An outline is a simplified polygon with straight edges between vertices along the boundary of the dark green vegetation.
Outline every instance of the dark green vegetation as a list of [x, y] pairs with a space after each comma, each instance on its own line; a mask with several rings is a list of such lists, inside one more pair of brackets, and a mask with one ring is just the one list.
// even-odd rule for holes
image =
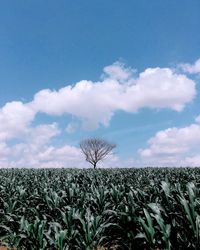
[[54, 169], [48, 170], [5, 170], [0, 170], [0, 233], [1, 241], [19, 249], [79, 249], [83, 250], [98, 249], [183, 249], [200, 249], [200, 169], [156, 169], [146, 168], [144, 169], [97, 170], [58, 170]]

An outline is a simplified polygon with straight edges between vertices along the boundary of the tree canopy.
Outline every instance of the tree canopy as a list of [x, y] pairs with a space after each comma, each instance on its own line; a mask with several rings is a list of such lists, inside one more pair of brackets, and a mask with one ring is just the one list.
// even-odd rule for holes
[[112, 150], [116, 147], [116, 144], [109, 143], [109, 142], [103, 139], [97, 138], [88, 138], [90, 139], [85, 139], [80, 142], [80, 147], [84, 155], [85, 155], [86, 161], [93, 165], [94, 169], [95, 169], [98, 162], [103, 159], [109, 154], [113, 151]]

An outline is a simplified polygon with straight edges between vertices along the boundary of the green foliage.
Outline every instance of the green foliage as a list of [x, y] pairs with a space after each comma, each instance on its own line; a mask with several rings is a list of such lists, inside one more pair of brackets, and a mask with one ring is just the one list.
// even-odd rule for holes
[[200, 249], [200, 168], [191, 168], [146, 168], [142, 169], [101, 169], [96, 170], [58, 169], [0, 169], [0, 241], [14, 248], [39, 250], [48, 249], [71, 250], [128, 249], [163, 249], [167, 250], [190, 249]]

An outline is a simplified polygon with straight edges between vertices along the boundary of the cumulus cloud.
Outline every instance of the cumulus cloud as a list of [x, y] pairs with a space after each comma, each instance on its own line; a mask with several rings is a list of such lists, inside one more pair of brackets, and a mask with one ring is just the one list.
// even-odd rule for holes
[[184, 108], [185, 104], [191, 101], [194, 97], [196, 93], [195, 88], [195, 83], [184, 75], [174, 73], [171, 69], [167, 68], [149, 68], [142, 72], [136, 80], [134, 84], [128, 87], [126, 91], [125, 97], [129, 101], [125, 102], [126, 106], [124, 110], [128, 112], [135, 111], [143, 107], [158, 108], [169, 108], [176, 111], [180, 111]]
[[[29, 142], [22, 143], [9, 147], [9, 155], [5, 151], [5, 155], [0, 155], [0, 167], [14, 167], [45, 168], [62, 168], [66, 167], [73, 168], [90, 168], [93, 166], [84, 160], [85, 159], [79, 148], [74, 146], [67, 145], [59, 147], [54, 146], [51, 144], [40, 144], [33, 142], [29, 141]], [[117, 167], [124, 166], [123, 164], [121, 165], [118, 157], [114, 155], [111, 155], [103, 161], [98, 163], [98, 167], [102, 168], [107, 167]], [[1, 144], [0, 147], [1, 150]]]
[[118, 81], [122, 82], [126, 81], [132, 77], [135, 72], [136, 74], [136, 70], [133, 69], [129, 67], [127, 69], [124, 64], [119, 62], [115, 62], [114, 64], [104, 67], [104, 74], [102, 76], [103, 80], [105, 78], [109, 78], [118, 80]]
[[[56, 123], [51, 124], [42, 124], [35, 127], [27, 128], [28, 132], [23, 134], [23, 138], [18, 143], [9, 145], [8, 143], [4, 142], [0, 143], [0, 167], [3, 168], [19, 167], [40, 168], [61, 168], [65, 167], [84, 168], [93, 167], [88, 163], [86, 162], [84, 157], [79, 148], [74, 146], [67, 145], [61, 146], [54, 146], [52, 140], [58, 136], [61, 132]], [[117, 168], [119, 162], [118, 157], [114, 155], [110, 155], [107, 159], [103, 161], [99, 165], [99, 167], [110, 167], [114, 164]]]
[[200, 115], [196, 117], [195, 120], [197, 123], [200, 123]]
[[35, 111], [31, 108], [30, 108], [28, 104], [24, 104], [20, 102], [13, 101], [8, 103], [0, 109], [0, 141], [10, 139], [14, 137], [18, 137], [25, 133], [27, 130], [27, 128], [33, 120], [35, 116]]
[[1, 142], [3, 143], [0, 143], [0, 159], [3, 158], [4, 158], [9, 155], [10, 151], [10, 149], [5, 142]]
[[[75, 147], [67, 145], [65, 146], [60, 147], [56, 147], [51, 145], [43, 145], [39, 147], [36, 145], [32, 144], [32, 147], [28, 144], [24, 144], [21, 148], [21, 155], [18, 150], [18, 152], [17, 156], [14, 162], [13, 161], [13, 166], [18, 167], [22, 167], [22, 166], [26, 167], [28, 163], [28, 167], [56, 168], [69, 167], [81, 167], [86, 166], [82, 155], [79, 149]], [[13, 149], [14, 151], [18, 149], [15, 146]]]
[[54, 124], [42, 124], [35, 127], [29, 128], [29, 133], [25, 134], [21, 142], [9, 146], [5, 143], [0, 143], [0, 167], [62, 167], [73, 166], [69, 164], [77, 163], [77, 159], [82, 160], [82, 156], [80, 151], [78, 148], [66, 145], [67, 146], [59, 147], [52, 146], [52, 139], [60, 134], [60, 131], [57, 124], [53, 123]]
[[73, 86], [67, 86], [56, 91], [52, 91], [48, 89], [42, 90], [35, 94], [33, 101], [30, 103], [30, 107], [36, 112], [41, 112], [50, 115], [57, 115], [70, 114], [80, 119], [83, 123], [83, 127], [91, 129], [96, 129], [101, 124], [105, 126], [108, 126], [111, 119], [115, 112], [119, 110], [126, 112], [133, 113], [144, 107], [153, 108], [169, 108], [176, 111], [181, 111], [187, 103], [191, 102], [196, 93], [194, 81], [181, 74], [177, 74], [168, 68], [148, 68], [135, 79], [132, 75], [131, 69], [127, 69], [118, 63], [104, 68], [105, 75], [103, 81], [95, 82], [83, 80], [77, 83]]
[[157, 132], [155, 136], [148, 141], [149, 147], [144, 149], [140, 149], [138, 152], [141, 158], [144, 162], [148, 162], [152, 164], [173, 165], [177, 166], [186, 165], [200, 165], [200, 157], [197, 150], [200, 146], [200, 124], [195, 124], [195, 123], [188, 126], [180, 128], [175, 127], [164, 130]]
[[35, 127], [30, 128], [27, 136], [25, 139], [26, 141], [31, 143], [34, 145], [45, 145], [49, 143], [53, 137], [54, 137], [60, 134], [61, 131], [60, 130], [58, 127], [57, 123], [54, 123], [50, 124], [42, 124]]
[[197, 60], [196, 60], [194, 64], [184, 63], [179, 65], [180, 68], [185, 72], [191, 74], [199, 74], [200, 72], [200, 58]]
[[186, 157], [185, 162], [187, 166], [195, 166], [199, 167], [200, 165], [200, 154], [196, 155], [192, 157]]

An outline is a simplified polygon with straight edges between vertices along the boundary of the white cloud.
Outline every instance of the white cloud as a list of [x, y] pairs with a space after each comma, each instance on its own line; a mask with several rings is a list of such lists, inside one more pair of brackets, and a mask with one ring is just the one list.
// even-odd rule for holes
[[25, 133], [23, 137], [20, 141], [9, 147], [10, 151], [9, 157], [10, 159], [14, 159], [16, 163], [16, 166], [18, 161], [23, 161], [23, 165], [25, 164], [32, 165], [36, 160], [39, 154], [48, 148], [53, 138], [59, 135], [60, 131], [56, 123], [52, 123], [54, 124], [42, 124], [35, 127], [32, 127], [28, 129], [27, 133]]
[[126, 106], [125, 109], [126, 112], [136, 111], [141, 108], [145, 107], [154, 108], [169, 108], [173, 110], [180, 111], [184, 108], [185, 104], [191, 101], [194, 97], [196, 92], [195, 89], [195, 83], [184, 75], [174, 73], [171, 69], [167, 68], [149, 68], [142, 72], [133, 84], [127, 88], [125, 96], [126, 102], [124, 102]]
[[55, 123], [51, 123], [53, 124], [42, 124], [35, 127], [30, 128], [30, 130], [26, 138], [26, 140], [30, 145], [30, 141], [33, 145], [45, 145], [49, 143], [53, 137], [54, 137], [60, 134], [61, 131], [59, 129], [57, 124]]
[[196, 74], [200, 73], [200, 58], [197, 60], [196, 60], [194, 64], [184, 63], [179, 65], [179, 66], [184, 72], [192, 74]]
[[10, 151], [9, 147], [7, 146], [5, 142], [1, 143], [0, 144], [0, 159], [5, 157], [9, 155]]
[[62, 115], [66, 113], [75, 116], [81, 120], [84, 128], [95, 129], [100, 125], [108, 126], [111, 119], [115, 112], [119, 110], [131, 113], [136, 112], [141, 108], [145, 107], [152, 108], [169, 108], [176, 111], [181, 111], [187, 103], [191, 102], [196, 93], [194, 81], [181, 74], [177, 74], [168, 68], [148, 68], [136, 78], [131, 77], [131, 70], [125, 68], [119, 64], [115, 64], [104, 68], [104, 72], [109, 75], [105, 75], [103, 80], [99, 82], [86, 81], [86, 80], [76, 83], [73, 87], [69, 86], [62, 88], [57, 91], [52, 91], [48, 89], [38, 92], [34, 97], [34, 99], [30, 105], [35, 112], [42, 112], [51, 115]]
[[23, 102], [10, 102], [3, 106], [0, 110], [0, 141], [2, 140], [6, 140], [12, 138], [21, 136], [22, 134], [26, 132], [27, 128], [33, 120], [35, 115], [35, 112], [26, 104], [21, 103]]
[[199, 167], [200, 165], [200, 154], [196, 155], [192, 157], [186, 157], [185, 161], [187, 166], [195, 166]]
[[27, 150], [23, 156], [19, 156], [19, 161], [14, 162], [19, 167], [25, 164], [29, 161], [29, 167], [42, 167], [46, 168], [50, 167], [54, 168], [69, 167], [80, 167], [84, 164], [85, 167], [85, 162], [83, 157], [79, 149], [75, 147], [67, 145], [62, 147], [55, 147], [51, 145], [40, 147], [35, 146], [37, 147], [31, 147], [27, 153]]
[[53, 167], [55, 163], [55, 167], [65, 167], [66, 163], [70, 163], [77, 158], [81, 160], [81, 155], [79, 149], [70, 146], [58, 147], [52, 146], [52, 139], [59, 135], [60, 131], [56, 123], [51, 124], [42, 124], [35, 127], [29, 128], [29, 132], [26, 134], [24, 134], [23, 140], [19, 143], [9, 146], [6, 144], [0, 144], [0, 150], [3, 149], [4, 155], [0, 155], [0, 167], [45, 167]]
[[126, 68], [124, 64], [119, 62], [115, 62], [114, 64], [104, 67], [104, 73], [102, 77], [105, 78], [109, 78], [117, 80], [120, 82], [123, 82], [129, 79], [134, 75], [132, 74], [137, 72], [136, 71], [129, 67], [130, 68]]
[[177, 166], [194, 164], [198, 163], [200, 166], [200, 161], [196, 161], [200, 158], [198, 155], [198, 149], [200, 146], [200, 124], [193, 124], [182, 128], [170, 128], [157, 132], [155, 136], [148, 141], [149, 147], [145, 149], [141, 149], [138, 151], [141, 158], [143, 162], [148, 162], [152, 164], [165, 165], [173, 165]]
[[200, 115], [196, 117], [195, 120], [197, 123], [200, 123]]

